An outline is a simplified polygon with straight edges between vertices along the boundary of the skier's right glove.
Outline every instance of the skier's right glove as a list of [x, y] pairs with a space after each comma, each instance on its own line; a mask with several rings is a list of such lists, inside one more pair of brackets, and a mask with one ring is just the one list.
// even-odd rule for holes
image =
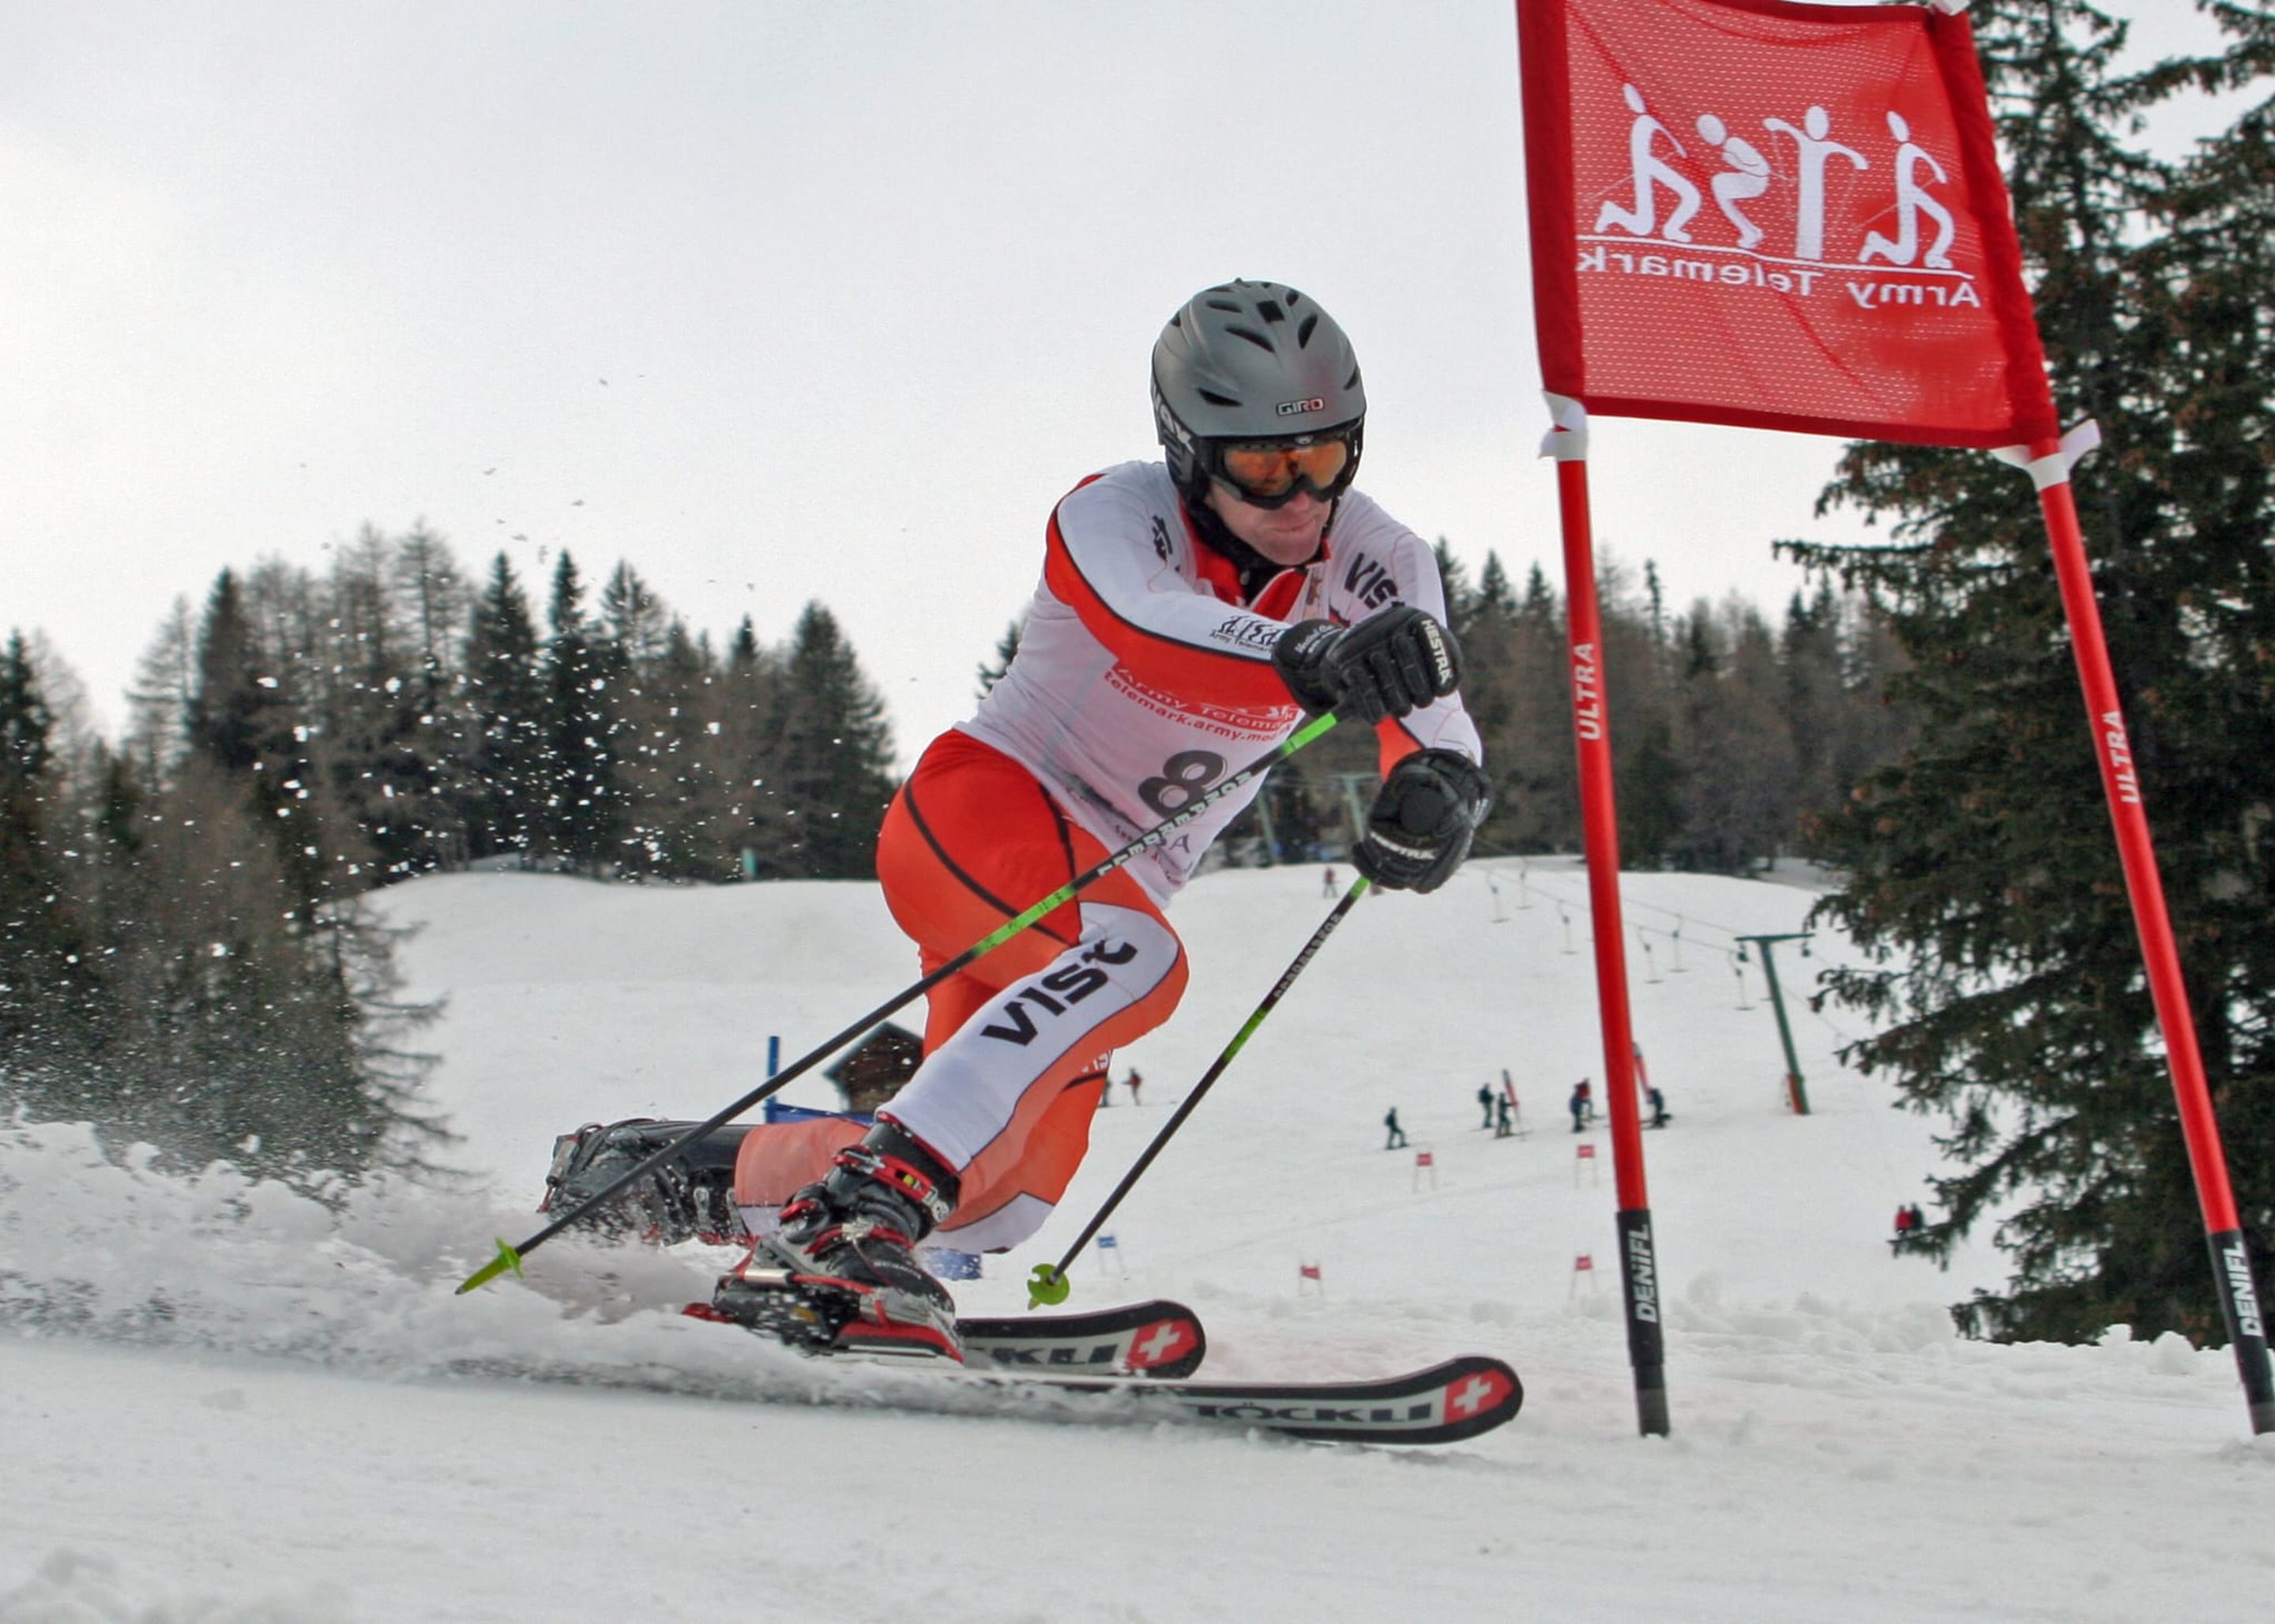
[[1274, 667], [1299, 704], [1312, 713], [1333, 711], [1341, 720], [1372, 724], [1387, 717], [1401, 717], [1455, 691], [1460, 673], [1460, 650], [1451, 632], [1425, 612], [1403, 604], [1390, 607], [1347, 629], [1325, 621], [1300, 622], [1278, 637], [1273, 657]]
[[1430, 893], [1447, 880], [1468, 855], [1475, 830], [1490, 808], [1490, 782], [1483, 770], [1457, 752], [1433, 748], [1417, 752], [1400, 759], [1385, 779], [1368, 816], [1367, 831], [1352, 851], [1354, 866], [1372, 883], [1389, 888]]

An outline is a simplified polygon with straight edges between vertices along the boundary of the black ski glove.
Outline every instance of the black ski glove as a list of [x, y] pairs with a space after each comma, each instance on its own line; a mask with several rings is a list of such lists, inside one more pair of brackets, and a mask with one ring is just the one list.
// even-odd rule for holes
[[1429, 893], [1449, 879], [1467, 856], [1476, 830], [1490, 807], [1490, 783], [1482, 769], [1455, 752], [1435, 748], [1421, 750], [1401, 759], [1385, 779], [1369, 813], [1366, 833], [1353, 851], [1353, 865], [1372, 883], [1388, 888]]
[[1453, 634], [1425, 612], [1407, 605], [1394, 605], [1347, 629], [1325, 621], [1303, 621], [1280, 635], [1274, 650], [1274, 665], [1299, 704], [1313, 713], [1333, 711], [1340, 719], [1369, 724], [1405, 714], [1455, 691], [1459, 678], [1460, 652]]

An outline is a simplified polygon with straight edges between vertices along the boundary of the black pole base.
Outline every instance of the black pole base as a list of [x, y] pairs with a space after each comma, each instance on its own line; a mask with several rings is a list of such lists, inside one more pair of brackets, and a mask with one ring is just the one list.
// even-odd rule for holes
[[2245, 1239], [2239, 1229], [2211, 1233], [2207, 1237], [2225, 1320], [2255, 1434], [2275, 1432], [2275, 1372], [2271, 1372], [2268, 1341]]
[[1647, 1371], [1637, 1370], [1636, 1405], [1639, 1433], [1646, 1437], [1667, 1437], [1671, 1429], [1667, 1393], [1662, 1371]]
[[1630, 1362], [1635, 1374], [1639, 1427], [1644, 1436], [1666, 1436], [1670, 1430], [1665, 1383], [1661, 1302], [1650, 1212], [1647, 1207], [1623, 1209], [1617, 1213]]

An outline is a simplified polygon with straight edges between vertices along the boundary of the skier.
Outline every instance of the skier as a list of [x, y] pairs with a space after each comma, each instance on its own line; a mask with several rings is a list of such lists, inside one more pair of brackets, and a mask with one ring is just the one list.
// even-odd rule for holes
[[1407, 1137], [1399, 1123], [1396, 1108], [1392, 1107], [1382, 1120], [1387, 1129], [1386, 1151], [1407, 1147], [1408, 1143]]
[[1505, 1097], [1496, 1102], [1497, 1111], [1494, 1129], [1495, 1137], [1514, 1137], [1514, 1126], [1509, 1102]]
[[[1173, 315], [1153, 348], [1152, 397], [1164, 461], [1119, 465], [1083, 480], [1049, 516], [1042, 574], [1015, 658], [971, 719], [932, 742], [887, 812], [876, 858], [886, 902], [928, 971], [1187, 805], [1229, 771], [1286, 740], [1309, 710], [1375, 727], [1383, 780], [1351, 860], [1378, 887], [1433, 892], [1460, 866], [1489, 800], [1478, 735], [1455, 691], [1458, 665], [1432, 547], [1353, 488], [1366, 409], [1359, 367], [1341, 327], [1306, 296], [1278, 283], [1239, 281], [1203, 291]], [[714, 1296], [722, 1315], [785, 1333], [777, 1270], [827, 1280], [867, 1335], [957, 1357], [953, 1302], [916, 1253], [931, 1233], [961, 1251], [1006, 1250], [1041, 1226], [1080, 1163], [1112, 1052], [1168, 1019], [1187, 983], [1185, 951], [1161, 910], [1261, 785], [1254, 782], [930, 992], [924, 1061], [866, 1132], [842, 1122], [722, 1129], [646, 1180], [610, 1222], [686, 1234], [685, 1209], [725, 1180], [752, 1235], [752, 1258]], [[554, 1205], [599, 1187], [686, 1125], [625, 1123], [581, 1131], [556, 1147]]]
[[1495, 1118], [1495, 1100], [1490, 1084], [1481, 1084], [1477, 1095], [1483, 1114], [1481, 1128], [1493, 1128]]
[[1651, 1114], [1648, 1126], [1654, 1129], [1663, 1128], [1671, 1117], [1666, 1107], [1663, 1093], [1654, 1085], [1646, 1085], [1646, 1097]]
[[1892, 1255], [1901, 1256], [1907, 1243], [1924, 1224], [1924, 1217], [1916, 1205], [1899, 1205], [1894, 1216], [1893, 1233], [1890, 1242]]
[[1576, 1134], [1583, 1131], [1591, 1107], [1589, 1097], [1590, 1084], [1583, 1079], [1576, 1084], [1568, 1103], [1573, 1123], [1572, 1131]]
[[1133, 1068], [1129, 1073], [1125, 1080], [1130, 1097], [1130, 1105], [1134, 1107], [1139, 1104], [1139, 1096], [1143, 1080], [1141, 1075]]

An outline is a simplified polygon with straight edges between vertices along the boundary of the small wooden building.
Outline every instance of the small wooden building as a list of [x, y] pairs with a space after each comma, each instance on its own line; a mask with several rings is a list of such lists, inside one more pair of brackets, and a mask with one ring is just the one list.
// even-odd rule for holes
[[846, 1111], [870, 1116], [898, 1091], [916, 1069], [922, 1056], [922, 1039], [897, 1025], [887, 1021], [870, 1031], [835, 1065], [825, 1069], [825, 1074], [839, 1088]]

